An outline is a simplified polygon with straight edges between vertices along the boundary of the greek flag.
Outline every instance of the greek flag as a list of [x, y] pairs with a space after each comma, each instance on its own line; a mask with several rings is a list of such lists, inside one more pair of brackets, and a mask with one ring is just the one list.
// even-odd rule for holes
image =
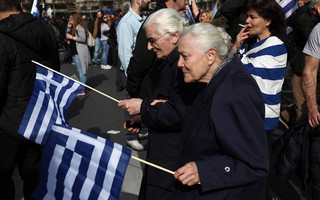
[[22, 135], [28, 139], [33, 141], [39, 144], [45, 144], [53, 124], [57, 124], [68, 125], [66, 117], [66, 112], [72, 102], [74, 98], [78, 93], [84, 89], [84, 86], [60, 75], [44, 68], [40, 66], [37, 66], [37, 70], [35, 83], [33, 93], [23, 117], [18, 132]]
[[39, 11], [38, 0], [34, 0], [33, 3], [31, 11], [31, 14], [36, 17], [39, 18]]
[[[297, 4], [297, 0], [280, 0], [279, 5], [283, 8], [286, 18], [287, 18], [298, 8]], [[290, 34], [292, 32], [292, 28], [291, 27], [287, 27], [287, 34]]]
[[50, 200], [57, 199], [72, 199], [97, 200], [118, 199], [119, 197], [123, 181], [131, 153], [129, 149], [98, 136], [73, 128], [60, 125], [53, 125], [51, 133], [43, 151], [40, 169], [40, 184], [33, 194], [36, 199], [46, 199]]
[[195, 20], [191, 11], [190, 7], [188, 6], [186, 7], [188, 8], [185, 13], [185, 17], [188, 18], [190, 24], [195, 24]]

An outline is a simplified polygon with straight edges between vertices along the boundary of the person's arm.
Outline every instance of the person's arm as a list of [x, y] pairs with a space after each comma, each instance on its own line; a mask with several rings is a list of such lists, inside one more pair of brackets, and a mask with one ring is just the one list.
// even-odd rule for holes
[[74, 39], [76, 42], [85, 43], [86, 43], [86, 37], [85, 28], [79, 25], [77, 27], [77, 35], [76, 33], [74, 37], [76, 38]]
[[192, 11], [195, 19], [197, 17], [199, 13], [199, 9], [195, 1], [197, 0], [191, 0]]
[[243, 27], [239, 33], [236, 38], [236, 40], [233, 45], [231, 49], [230, 48], [230, 53], [232, 54], [237, 53], [237, 52], [240, 48], [243, 43], [249, 36], [249, 32], [245, 32], [245, 30], [247, 27], [247, 25], [244, 26], [246, 27]]
[[132, 31], [131, 27], [124, 23], [120, 23], [117, 28], [117, 34], [118, 50], [118, 54], [121, 64], [126, 76], [127, 76], [127, 70], [130, 60], [130, 59], [132, 56], [132, 46], [134, 42], [133, 34], [132, 36], [133, 31]]
[[302, 81], [302, 87], [305, 98], [308, 111], [308, 121], [311, 127], [315, 127], [319, 125], [320, 119], [320, 115], [318, 106], [317, 101], [316, 91], [317, 85], [317, 74], [319, 66], [319, 59], [311, 56], [309, 55], [305, 55], [305, 66], [303, 70]]

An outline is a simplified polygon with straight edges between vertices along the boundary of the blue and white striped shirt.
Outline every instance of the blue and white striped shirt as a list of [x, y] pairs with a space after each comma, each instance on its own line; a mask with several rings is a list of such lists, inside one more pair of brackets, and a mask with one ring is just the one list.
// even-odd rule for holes
[[275, 129], [278, 125], [279, 117], [280, 113], [281, 93], [283, 83], [286, 70], [287, 56], [287, 52], [285, 44], [276, 36], [271, 36], [254, 44], [250, 50], [246, 52], [247, 44], [247, 40], [244, 42], [239, 51], [241, 60], [242, 62], [251, 74], [256, 81], [263, 95], [265, 103], [265, 130], [271, 130]]

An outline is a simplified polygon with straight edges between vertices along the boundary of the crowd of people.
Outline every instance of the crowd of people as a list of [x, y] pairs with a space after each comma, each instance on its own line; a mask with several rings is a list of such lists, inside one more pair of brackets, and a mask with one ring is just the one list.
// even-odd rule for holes
[[[289, 162], [294, 152], [280, 156], [279, 161], [289, 155], [288, 163], [282, 164], [280, 169], [272, 159], [273, 133], [280, 121], [292, 130], [302, 121], [316, 130], [320, 123], [320, 114], [317, 99], [317, 75], [320, 62], [320, 0], [297, 0], [298, 8], [287, 20], [283, 9], [276, 0], [229, 0], [219, 1], [219, 9], [217, 13], [199, 8], [194, 0], [188, 5], [186, 0], [157, 0], [155, 8], [149, 13], [148, 6], [151, 0], [131, 0], [128, 8], [111, 13], [101, 10], [97, 11], [95, 20], [74, 11], [64, 18], [47, 19], [45, 23], [24, 11], [19, 0], [0, 0], [0, 184], [0, 198], [14, 200], [13, 171], [17, 164], [24, 186], [25, 200], [32, 199], [32, 192], [37, 185], [41, 146], [28, 141], [16, 132], [31, 95], [35, 76], [35, 67], [30, 60], [36, 60], [47, 66], [59, 71], [58, 49], [66, 50], [67, 60], [74, 64], [78, 72], [80, 82], [85, 84], [90, 67], [99, 67], [104, 70], [117, 69], [117, 91], [126, 89], [127, 99], [119, 101], [118, 106], [126, 112], [124, 120], [125, 136], [129, 147], [137, 151], [147, 150], [147, 160], [175, 172], [173, 175], [149, 166], [145, 166], [138, 199], [176, 199], [281, 200], [274, 186], [272, 177], [276, 176], [277, 168], [282, 178], [286, 178], [282, 172], [294, 164]], [[301, 199], [320, 199], [320, 184], [317, 167], [319, 148], [312, 142], [319, 136], [314, 134], [310, 138], [310, 166], [311, 195], [303, 192], [303, 188], [293, 186]], [[285, 109], [281, 108], [281, 92], [288, 68], [293, 72], [292, 87], [294, 105]], [[185, 11], [191, 7], [192, 19], [184, 17]], [[140, 138], [149, 138], [146, 148], [139, 142]], [[290, 35], [286, 29], [288, 24], [292, 29]], [[94, 45], [88, 45], [91, 35]], [[78, 94], [85, 95], [86, 89]]]

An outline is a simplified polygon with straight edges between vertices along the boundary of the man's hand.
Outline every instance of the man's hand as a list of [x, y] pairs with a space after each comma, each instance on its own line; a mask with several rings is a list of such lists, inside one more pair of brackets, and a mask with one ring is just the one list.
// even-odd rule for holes
[[140, 113], [141, 103], [142, 105], [142, 99], [136, 98], [131, 98], [133, 99], [121, 100], [118, 104], [119, 108], [120, 107], [131, 115], [135, 115]]
[[314, 128], [318, 126], [320, 123], [320, 119], [319, 106], [317, 105], [312, 108], [308, 110], [308, 121], [310, 126]]
[[190, 162], [185, 165], [177, 170], [174, 175], [175, 179], [176, 179], [182, 183], [182, 184], [190, 186], [197, 184], [200, 184], [200, 180], [197, 167], [195, 162]]

